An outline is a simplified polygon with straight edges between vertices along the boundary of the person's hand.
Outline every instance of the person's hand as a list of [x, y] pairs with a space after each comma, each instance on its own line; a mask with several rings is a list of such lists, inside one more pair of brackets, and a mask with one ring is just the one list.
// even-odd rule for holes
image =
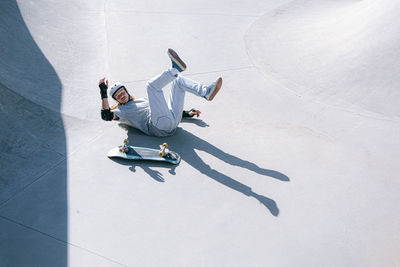
[[105, 84], [107, 87], [108, 89], [108, 79], [107, 81], [105, 77], [103, 77], [103, 78], [99, 80], [99, 87], [100, 85], [100, 84], [105, 83]]
[[193, 108], [190, 110], [186, 111], [184, 110], [182, 114], [182, 118], [192, 118], [194, 116], [199, 117], [201, 113], [199, 110]]
[[201, 113], [200, 111], [196, 109], [193, 109], [189, 111], [189, 116], [192, 117], [194, 116], [199, 117]]
[[107, 98], [107, 94], [108, 82], [104, 76], [103, 78], [99, 80], [99, 85], [101, 97], [102, 99]]

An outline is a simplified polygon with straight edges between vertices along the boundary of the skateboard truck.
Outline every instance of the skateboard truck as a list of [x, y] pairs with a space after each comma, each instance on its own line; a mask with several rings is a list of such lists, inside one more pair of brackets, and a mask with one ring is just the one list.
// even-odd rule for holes
[[123, 146], [119, 148], [119, 152], [124, 153], [128, 153], [129, 149], [128, 144], [128, 139], [124, 139], [123, 143], [125, 144]]
[[167, 150], [168, 144], [166, 143], [162, 143], [164, 144], [160, 145], [160, 149], [158, 153], [158, 156], [163, 157], [164, 157], [165, 154], [168, 153], [168, 148]]
[[[160, 157], [164, 157], [167, 154], [169, 153], [168, 146], [168, 144], [166, 143], [162, 143], [164, 144], [160, 145], [160, 149], [158, 153], [159, 158]], [[126, 139], [122, 142], [124, 143], [122, 147], [119, 148], [119, 152], [123, 153], [127, 153], [129, 152], [129, 148], [128, 143], [129, 143], [128, 139]]]

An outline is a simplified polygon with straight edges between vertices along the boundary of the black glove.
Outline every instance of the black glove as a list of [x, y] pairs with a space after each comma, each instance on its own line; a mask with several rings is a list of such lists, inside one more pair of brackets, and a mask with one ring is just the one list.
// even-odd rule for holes
[[104, 82], [100, 84], [99, 85], [101, 97], [102, 99], [104, 98], [108, 98], [107, 95], [107, 86]]
[[101, 111], [101, 115], [102, 119], [106, 121], [110, 121], [113, 120], [114, 114], [114, 113], [109, 110], [111, 109], [102, 109]]
[[192, 118], [195, 114], [190, 115], [189, 113], [191, 112], [195, 112], [197, 110], [193, 108], [191, 110], [187, 111], [183, 111], [183, 113], [182, 117], [185, 118]]

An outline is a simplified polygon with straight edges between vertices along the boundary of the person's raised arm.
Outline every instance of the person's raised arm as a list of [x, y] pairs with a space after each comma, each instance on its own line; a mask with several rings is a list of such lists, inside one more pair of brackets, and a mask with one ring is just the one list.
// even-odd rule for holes
[[106, 78], [104, 76], [103, 78], [99, 80], [99, 85], [101, 98], [102, 100], [102, 105], [101, 116], [103, 120], [108, 121], [115, 120], [119, 118], [112, 112], [110, 110], [107, 93], [108, 84], [108, 80], [104, 79]]
[[105, 79], [105, 77], [101, 79], [100, 78], [99, 83], [100, 93], [102, 101], [102, 109], [110, 109], [108, 101], [107, 91], [108, 85], [108, 80]]

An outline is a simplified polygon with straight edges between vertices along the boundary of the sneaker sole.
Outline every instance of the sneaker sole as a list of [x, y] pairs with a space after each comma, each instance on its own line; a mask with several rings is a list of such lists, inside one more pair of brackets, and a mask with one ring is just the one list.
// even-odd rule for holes
[[220, 78], [222, 77], [218, 78], [215, 88], [213, 92], [210, 96], [208, 100], [208, 101], [212, 101], [216, 95], [219, 91], [222, 85], [222, 78]]
[[186, 69], [186, 64], [180, 59], [178, 55], [173, 49], [169, 48], [168, 51], [168, 56], [169, 56], [171, 60], [173, 60], [175, 64], [177, 64], [182, 71]]

